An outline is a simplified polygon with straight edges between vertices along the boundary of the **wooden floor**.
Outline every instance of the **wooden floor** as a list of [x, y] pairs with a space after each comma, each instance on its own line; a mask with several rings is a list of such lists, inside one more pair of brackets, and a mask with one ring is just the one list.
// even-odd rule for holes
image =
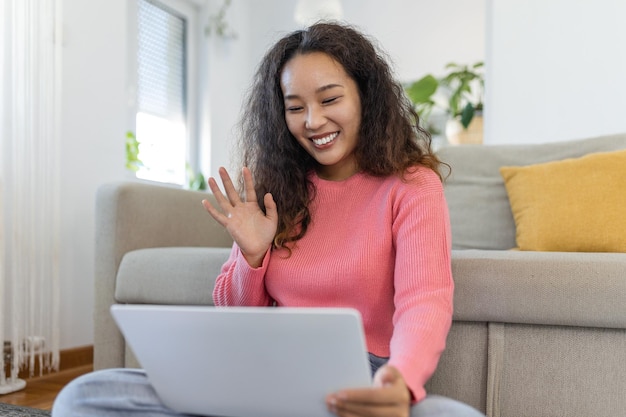
[[68, 369], [58, 372], [30, 379], [26, 379], [26, 386], [23, 390], [8, 394], [0, 395], [0, 402], [14, 405], [18, 405], [47, 410], [51, 410], [53, 402], [60, 391], [65, 385], [75, 378], [89, 372], [93, 369], [92, 365], [86, 365]]

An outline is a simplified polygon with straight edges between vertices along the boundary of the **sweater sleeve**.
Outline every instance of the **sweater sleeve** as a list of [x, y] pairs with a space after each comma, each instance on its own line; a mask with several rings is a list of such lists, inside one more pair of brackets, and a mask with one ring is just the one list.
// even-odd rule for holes
[[234, 243], [229, 257], [222, 267], [220, 273], [216, 279], [215, 286], [213, 292], [213, 301], [216, 306], [268, 306], [273, 303], [265, 287], [265, 275], [270, 256], [270, 250], [268, 250], [264, 258], [261, 266], [257, 268], [252, 268], [245, 259], [237, 245]]
[[435, 370], [441, 354], [445, 347], [446, 338], [451, 325], [453, 308], [452, 304], [454, 287], [451, 269], [451, 241], [448, 211], [441, 183], [436, 175], [429, 170], [419, 169], [416, 175], [412, 175], [395, 204], [393, 230], [396, 255], [394, 278], [394, 329], [390, 345], [390, 364], [399, 369], [413, 395], [414, 401], [419, 401], [426, 396], [424, 386]]

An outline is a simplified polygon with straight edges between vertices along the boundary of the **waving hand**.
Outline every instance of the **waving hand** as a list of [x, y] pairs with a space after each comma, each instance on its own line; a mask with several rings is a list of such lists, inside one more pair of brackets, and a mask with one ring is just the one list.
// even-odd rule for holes
[[220, 210], [212, 205], [208, 200], [203, 200], [202, 204], [210, 215], [225, 228], [240, 248], [243, 255], [252, 267], [260, 266], [265, 255], [272, 243], [277, 229], [278, 217], [276, 205], [271, 194], [267, 193], [264, 197], [265, 213], [261, 210], [258, 204], [251, 172], [248, 168], [243, 168], [244, 190], [244, 200], [239, 196], [228, 173], [225, 168], [221, 167], [218, 171], [224, 187], [225, 195], [220, 189], [215, 179], [211, 177], [208, 182], [210, 188], [215, 197]]

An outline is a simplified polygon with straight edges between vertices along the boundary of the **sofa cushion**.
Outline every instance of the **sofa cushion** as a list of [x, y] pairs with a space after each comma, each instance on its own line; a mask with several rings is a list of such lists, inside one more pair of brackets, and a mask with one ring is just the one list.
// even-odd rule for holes
[[519, 250], [589, 252], [626, 252], [626, 150], [611, 152], [593, 153], [582, 157], [520, 167], [502, 167], [500, 171], [504, 179], [516, 226], [516, 240]]
[[603, 152], [626, 149], [626, 134], [615, 135], [571, 141], [543, 144], [515, 145], [468, 145], [444, 147], [438, 151], [439, 158], [451, 166], [451, 172], [445, 183], [445, 192], [450, 211], [453, 249], [510, 249], [516, 246], [515, 225], [503, 179], [499, 171], [500, 166], [520, 166], [578, 157], [594, 152]]
[[452, 250], [452, 270], [455, 283], [454, 306], [454, 320], [474, 322], [488, 322], [614, 328], [626, 329], [626, 303], [623, 298], [626, 293], [626, 254], [618, 253], [591, 253], [467, 250]]
[[115, 298], [117, 302], [123, 303], [213, 305], [212, 294], [214, 282], [230, 252], [231, 248], [167, 247], [165, 248], [153, 248], [136, 250], [126, 253], [121, 262], [116, 279]]

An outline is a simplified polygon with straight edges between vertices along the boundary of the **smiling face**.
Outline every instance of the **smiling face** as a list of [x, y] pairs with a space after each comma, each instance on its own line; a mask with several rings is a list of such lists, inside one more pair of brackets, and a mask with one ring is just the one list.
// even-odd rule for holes
[[321, 52], [294, 55], [285, 65], [281, 74], [281, 87], [285, 104], [285, 118], [289, 130], [299, 143], [319, 164], [317, 171], [321, 178], [332, 180], [344, 180], [357, 172], [358, 167], [354, 151], [358, 142], [361, 119], [361, 105], [358, 87], [355, 82], [345, 71], [342, 65], [326, 54]]

